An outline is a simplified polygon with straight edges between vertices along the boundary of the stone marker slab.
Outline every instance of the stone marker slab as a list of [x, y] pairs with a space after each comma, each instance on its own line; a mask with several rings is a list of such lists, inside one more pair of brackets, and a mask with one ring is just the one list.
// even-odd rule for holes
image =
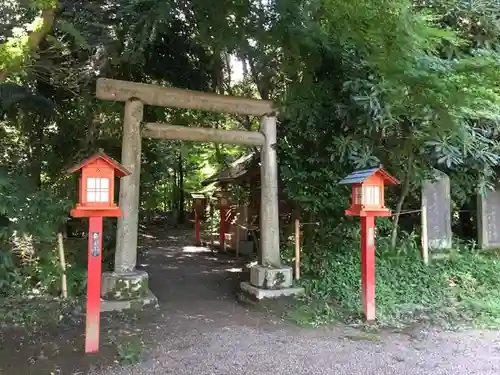
[[489, 191], [484, 195], [478, 194], [477, 216], [478, 238], [479, 246], [483, 249], [500, 248], [500, 190], [497, 189], [493, 191]]
[[450, 183], [449, 177], [444, 174], [439, 173], [437, 180], [433, 180], [425, 181], [422, 188], [422, 213], [426, 215], [427, 221], [427, 239], [429, 249], [444, 249], [451, 248], [452, 244], [451, 213], [451, 206]]

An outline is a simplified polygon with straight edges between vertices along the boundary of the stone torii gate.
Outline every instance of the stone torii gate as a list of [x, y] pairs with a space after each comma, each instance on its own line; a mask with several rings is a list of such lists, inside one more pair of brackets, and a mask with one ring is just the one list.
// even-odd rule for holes
[[[118, 221], [116, 249], [114, 271], [103, 275], [102, 298], [118, 303], [118, 308], [125, 308], [133, 302], [149, 303], [155, 300], [148, 287], [148, 273], [136, 269], [141, 155], [141, 137], [149, 138], [239, 144], [250, 146], [259, 146], [261, 150], [261, 211], [260, 215], [261, 245], [261, 256], [258, 264], [250, 269], [250, 282], [242, 282], [241, 289], [259, 299], [301, 293], [301, 288], [292, 288], [292, 268], [280, 264], [278, 194], [278, 176], [276, 146], [276, 109], [273, 102], [269, 101], [230, 96], [102, 78], [97, 81], [96, 95], [98, 99], [125, 102], [121, 164], [131, 172], [129, 176], [122, 178], [120, 185], [119, 202], [123, 215]], [[235, 114], [261, 116], [260, 132], [222, 130], [153, 123], [143, 124], [143, 105], [148, 105], [230, 113]]]

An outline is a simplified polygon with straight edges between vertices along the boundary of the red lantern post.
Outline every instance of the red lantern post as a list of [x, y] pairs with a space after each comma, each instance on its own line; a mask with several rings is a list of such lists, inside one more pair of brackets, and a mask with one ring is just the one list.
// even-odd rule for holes
[[225, 189], [214, 194], [218, 199], [218, 207], [220, 212], [219, 235], [219, 240], [220, 248], [224, 250], [225, 236], [227, 232], [228, 226], [227, 216], [227, 212], [230, 207], [229, 193]]
[[85, 353], [97, 352], [99, 348], [100, 302], [102, 241], [103, 229], [103, 217], [118, 217], [122, 214], [120, 209], [114, 202], [114, 177], [122, 177], [131, 174], [123, 166], [102, 152], [99, 152], [68, 170], [68, 174], [81, 171], [79, 182], [79, 200], [76, 207], [70, 211], [72, 217], [89, 217], [88, 254], [87, 295], [86, 318]]
[[195, 241], [195, 245], [200, 247], [201, 243], [201, 218], [206, 205], [206, 198], [204, 194], [198, 193], [191, 193], [193, 200], [194, 219]]
[[367, 321], [372, 321], [376, 319], [375, 303], [375, 216], [391, 216], [391, 211], [385, 207], [384, 198], [384, 184], [399, 184], [399, 182], [382, 168], [373, 168], [369, 169], [356, 171], [345, 177], [339, 184], [348, 184], [352, 185], [352, 198], [351, 207], [345, 211], [346, 215], [351, 216], [361, 216], [361, 279], [362, 291], [361, 295], [364, 315]]

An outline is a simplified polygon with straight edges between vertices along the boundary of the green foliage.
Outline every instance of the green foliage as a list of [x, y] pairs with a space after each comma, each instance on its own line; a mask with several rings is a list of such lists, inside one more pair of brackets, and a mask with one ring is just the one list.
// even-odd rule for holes
[[[52, 293], [60, 290], [60, 277], [61, 273], [55, 243], [55, 234], [64, 225], [71, 202], [55, 195], [50, 189], [33, 190], [30, 179], [14, 172], [8, 173], [5, 169], [1, 169], [0, 174], [0, 272], [1, 295], [7, 295], [24, 293], [31, 291], [35, 288], [38, 292], [46, 291]], [[73, 270], [69, 270], [72, 278]]]
[[131, 365], [139, 363], [143, 357], [143, 349], [141, 343], [136, 340], [130, 340], [126, 341], [117, 343], [118, 358], [120, 363], [126, 365]]
[[[386, 239], [380, 238], [377, 245], [376, 284], [376, 298], [377, 320], [380, 325], [400, 326], [415, 322], [427, 322], [447, 325], [466, 324], [477, 326], [498, 326], [500, 322], [498, 318], [500, 311], [500, 296], [498, 289], [500, 283], [496, 275], [500, 270], [500, 262], [495, 255], [489, 257], [479, 253], [474, 249], [463, 247], [450, 254], [448, 258], [433, 261], [426, 267], [419, 258], [415, 238], [408, 237], [396, 254], [390, 250]], [[360, 253], [356, 243], [337, 243], [336, 251], [326, 248], [314, 248], [314, 259], [308, 258], [304, 259], [305, 279], [302, 283], [312, 301], [292, 312], [290, 317], [303, 324], [327, 324], [339, 319], [353, 323], [361, 321], [362, 313], [360, 297]]]
[[7, 38], [0, 46], [0, 71], [3, 75], [2, 80], [10, 74], [22, 72], [23, 69], [27, 68], [27, 63], [31, 60], [38, 49], [39, 45], [46, 35], [51, 31], [53, 22], [53, 14], [44, 14], [43, 11], [51, 12], [55, 12], [58, 6], [58, 0], [37, 0], [28, 2], [24, 4], [27, 9], [23, 10], [19, 9], [19, 13], [29, 13], [33, 10], [42, 10], [42, 15], [37, 15], [31, 22], [19, 25], [11, 31], [13, 35]]
[[[100, 148], [119, 160], [123, 104], [98, 101], [94, 96], [95, 76], [99, 76], [234, 95], [272, 99], [281, 104], [278, 147], [281, 184], [290, 200], [300, 208], [304, 221], [320, 222], [319, 228], [304, 228], [306, 285], [314, 297], [328, 301], [319, 305], [326, 318], [338, 310], [328, 304], [333, 298], [343, 310], [358, 314], [359, 259], [355, 250], [359, 222], [343, 217], [351, 192], [336, 182], [354, 169], [382, 164], [407, 186], [387, 191], [387, 206], [418, 207], [420, 185], [438, 169], [450, 175], [454, 183], [452, 194], [457, 206], [468, 202], [472, 196], [493, 186], [500, 161], [499, 112], [500, 76], [498, 48], [500, 32], [499, 9], [495, 1], [438, 0], [426, 1], [395, 0], [231, 1], [198, 1], [121, 0], [113, 3], [101, 0], [61, 2], [54, 25], [34, 24], [47, 35], [35, 46], [30, 46], [27, 28], [42, 10], [60, 5], [52, 0], [0, 4], [0, 68], [15, 71], [8, 83], [0, 83], [0, 164], [6, 166], [0, 181], [0, 281], [8, 294], [31, 288], [57, 295], [58, 266], [53, 241], [66, 220], [69, 207], [75, 199], [75, 181], [61, 174], [66, 168]], [[189, 209], [188, 193], [201, 188], [200, 182], [248, 150], [237, 147], [181, 142], [144, 141], [141, 183], [141, 208], [144, 219], [169, 211], [182, 222], [183, 212]], [[466, 273], [465, 259], [484, 271], [487, 264], [471, 252], [424, 270], [416, 260], [417, 249], [409, 239], [397, 256], [381, 255], [379, 269], [379, 316], [388, 321], [397, 319], [400, 311], [428, 311], [432, 304], [444, 309], [443, 301], [451, 298], [460, 308], [486, 312], [477, 307], [484, 299], [479, 291], [476, 302], [468, 291], [460, 302], [451, 292], [446, 272]], [[144, 120], [227, 129], [257, 130], [259, 119], [183, 110], [146, 107]], [[68, 241], [69, 279], [75, 296], [84, 288], [85, 248]], [[106, 223], [105, 265], [113, 262], [114, 224]], [[235, 56], [242, 60], [243, 80], [235, 82], [230, 59]], [[383, 243], [392, 230], [391, 220], [379, 220], [379, 239]], [[481, 279], [486, 289], [494, 285]]]
[[[64, 170], [100, 148], [120, 160], [122, 105], [97, 101], [94, 96], [95, 73], [131, 80], [167, 84], [201, 90], [223, 90], [225, 76], [220, 82], [212, 70], [213, 51], [200, 40], [197, 23], [190, 24], [181, 18], [171, 2], [125, 0], [119, 3], [74, 1], [62, 3], [53, 26], [37, 46], [28, 46], [27, 25], [40, 14], [40, 10], [58, 6], [52, 1], [1, 4], [0, 19], [5, 20], [0, 38], [0, 72], [4, 68], [20, 74], [9, 75], [10, 81], [0, 83], [0, 219], [0, 273], [1, 295], [35, 294], [59, 295], [61, 274], [55, 242], [56, 233], [64, 230], [70, 208], [75, 204], [76, 179], [64, 175]], [[146, 218], [156, 213], [174, 210], [180, 222], [182, 212], [190, 208], [189, 191], [198, 190], [203, 180], [244, 151], [239, 147], [233, 147], [160, 141], [143, 145], [144, 157], [141, 192], [141, 207]], [[146, 117], [152, 121], [169, 121], [194, 126], [200, 125], [227, 128], [233, 127], [236, 121], [225, 115], [199, 113], [159, 108], [146, 108]], [[86, 258], [86, 239], [68, 238], [65, 242], [70, 296], [80, 296], [85, 288]], [[111, 270], [114, 256], [116, 226], [110, 221], [105, 221], [103, 260], [105, 270]], [[86, 230], [75, 230], [75, 235], [82, 236]], [[4, 19], [3, 14], [17, 16]]]
[[0, 232], [0, 239], [9, 239], [12, 235], [19, 236], [29, 234], [41, 240], [47, 240], [64, 224], [68, 211], [71, 206], [71, 202], [54, 195], [50, 190], [31, 190], [30, 181], [28, 178], [10, 173], [5, 173], [5, 170], [0, 170], [4, 174], [0, 174], [0, 215], [5, 218], [6, 223]]

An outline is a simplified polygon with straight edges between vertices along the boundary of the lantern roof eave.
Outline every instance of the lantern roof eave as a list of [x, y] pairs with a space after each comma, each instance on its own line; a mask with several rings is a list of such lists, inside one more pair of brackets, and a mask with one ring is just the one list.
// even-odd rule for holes
[[85, 166], [99, 159], [103, 160], [105, 162], [113, 168], [115, 169], [117, 177], [122, 177], [132, 174], [126, 168], [114, 159], [109, 156], [101, 150], [100, 151], [83, 160], [67, 170], [66, 173], [70, 174], [76, 172], [81, 169]]
[[348, 175], [338, 183], [341, 184], [359, 184], [364, 182], [368, 178], [375, 174], [380, 174], [386, 184], [395, 184], [393, 185], [399, 184], [399, 181], [391, 175], [381, 167], [377, 167], [360, 170], [357, 170]]

